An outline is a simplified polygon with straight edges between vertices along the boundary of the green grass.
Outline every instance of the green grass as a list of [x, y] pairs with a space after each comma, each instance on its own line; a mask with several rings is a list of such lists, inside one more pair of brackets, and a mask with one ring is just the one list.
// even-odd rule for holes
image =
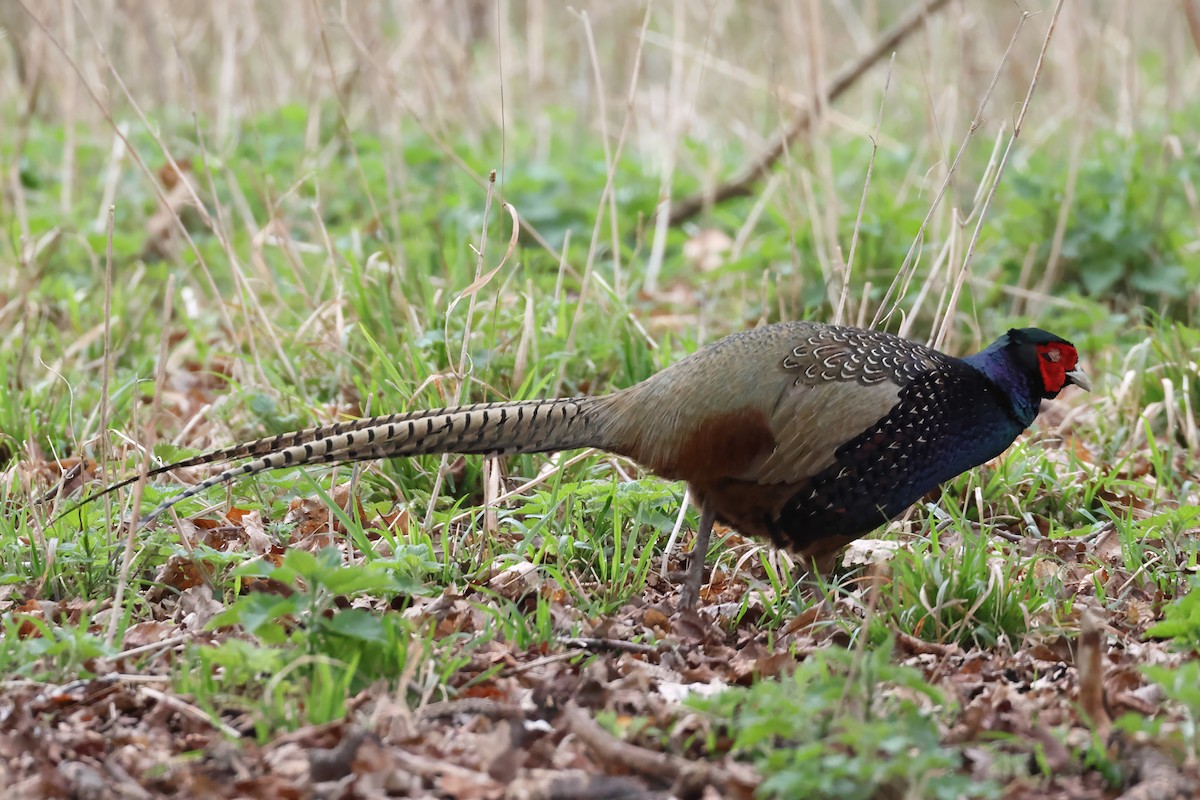
[[[268, 316], [255, 315], [227, 269], [215, 279], [232, 300], [223, 312], [242, 328], [229, 337], [211, 304], [173, 324], [184, 342], [160, 401], [186, 409], [147, 418], [164, 278], [175, 271], [181, 292], [207, 292], [194, 270], [138, 261], [138, 227], [124, 221], [115, 240], [117, 273], [137, 272], [137, 281], [115, 283], [109, 424], [169, 439], [195, 410], [169, 393], [189, 390], [209, 404], [201, 446], [277, 433], [341, 415], [485, 399], [545, 396], [562, 374], [561, 392], [597, 392], [639, 381], [696, 345], [686, 329], [652, 349], [630, 318], [654, 318], [659, 301], [596, 291], [587, 300], [559, 288], [565, 281], [545, 252], [525, 243], [470, 315], [456, 293], [471, 282], [483, 193], [445, 165], [421, 155], [430, 144], [411, 139], [397, 156], [429, 182], [449, 183], [432, 203], [405, 202], [398, 230], [364, 240], [371, 213], [356, 190], [320, 198], [320, 223], [334, 249], [289, 259], [279, 248], [262, 252], [261, 276], [246, 267], [254, 248], [241, 231], [230, 242]], [[374, 680], [401, 687], [438, 652], [425, 692], [452, 693], [472, 648], [462, 634], [407, 622], [395, 613], [343, 607], [357, 597], [407, 607], [413, 598], [468, 588], [483, 611], [483, 636], [523, 649], [551, 646], [557, 636], [580, 634], [580, 621], [610, 618], [645, 593], [678, 509], [678, 489], [653, 479], [617, 480], [598, 458], [584, 459], [498, 512], [502, 541], [486, 536], [471, 510], [482, 498], [482, 472], [471, 459], [432, 494], [438, 457], [384, 463], [359, 475], [355, 491], [367, 516], [333, 512], [357, 558], [350, 564], [336, 551], [287, 550], [278, 567], [240, 553], [199, 549], [226, 607], [208, 627], [231, 634], [190, 650], [200, 668], [176, 673], [173, 686], [214, 716], [234, 707], [263, 742], [276, 730], [340, 718], [350, 697]], [[1098, 419], [1069, 434], [1086, 445], [1091, 460], [1032, 441], [1016, 447], [999, 463], [952, 482], [939, 503], [959, 544], [942, 548], [943, 524], [932, 518], [917, 527], [923, 538], [895, 557], [871, 625], [873, 679], [933, 692], [917, 675], [888, 668], [883, 644], [892, 631], [971, 648], [1018, 647], [1037, 618], [1065, 613], [1063, 586], [1040, 579], [1029, 556], [989, 541], [987, 521], [1004, 520], [1010, 532], [1038, 531], [1054, 541], [1115, 524], [1128, 568], [1195, 558], [1195, 547], [1179, 538], [1195, 521], [1182, 506], [1166, 507], [1149, 518], [1130, 514], [1131, 503], [1154, 507], [1193, 488], [1190, 455], [1179, 462], [1165, 437], [1187, 435], [1178, 420], [1195, 395], [1163, 395], [1164, 379], [1182, 388], [1195, 335], [1166, 303], [1141, 331], [1144, 373], [1125, 388], [1127, 407], [1173, 401], [1177, 419]], [[956, 770], [956, 756], [940, 747], [931, 717], [905, 704], [891, 709], [892, 720], [832, 717], [809, 730], [814, 714], [833, 714], [844, 691], [829, 663], [809, 659], [779, 687], [760, 683], [743, 701], [724, 696], [736, 753], [753, 754], [769, 777], [764, 792], [842, 795]], [[21, 515], [7, 517], [0, 538], [11, 586], [42, 586], [41, 593], [85, 600], [112, 595], [123, 542], [109, 520], [125, 508], [120, 496], [110, 509], [97, 503], [60, 523], [52, 562]], [[5, 361], [9, 388], [0, 413], [15, 448], [77, 453], [79, 431], [95, 436], [98, 385], [82, 378], [84, 361], [104, 358], [96, 336], [56, 380], [27, 381], [35, 359], [18, 353]], [[764, 228], [750, 257], [727, 264], [714, 280], [746, 289], [708, 336], [740, 327], [758, 316], [828, 316], [823, 293], [786, 293], [803, 239], [784, 229]], [[63, 349], [103, 322], [95, 303], [79, 299], [102, 291], [100, 273], [86, 269], [103, 250], [100, 233], [57, 252], [51, 279], [41, 283], [33, 330]], [[603, 176], [585, 156], [579, 168], [532, 168], [504, 188], [551, 239], [579, 226], [592, 209], [559, 201], [597, 196]], [[280, 186], [304, 160], [294, 120], [283, 113], [254, 121], [271, 138], [249, 139], [214, 165], [218, 204], [230, 202], [220, 189], [266, 167]], [[740, 574], [749, 588], [728, 625], [778, 629], [806, 605], [793, 570], [761, 558]], [[91, 633], [37, 623], [41, 636], [4, 654], [11, 674], [64, 675], [113, 650]], [[879, 283], [924, 209], [875, 195], [867, 206], [857, 284]], [[261, 511], [273, 536], [286, 538], [288, 498], [312, 495], [329, 504], [330, 484], [284, 471], [232, 485], [233, 506]], [[1087, 351], [1115, 366], [1129, 330], [1104, 327], [1110, 315], [1075, 289], [1069, 270], [1062, 284]], [[556, 602], [540, 591], [514, 601], [488, 592], [488, 575], [524, 560], [564, 595]], [[134, 557], [135, 574], [153, 571], [167, 555], [185, 553], [167, 526], [144, 537]], [[304, 181], [295, 200], [318, 201], [305, 187], [348, 184], [349, 162], [330, 160]], [[374, 519], [391, 508], [398, 491], [412, 513], [406, 528], [378, 535]], [[1009, 270], [1027, 247], [1023, 239], [1005, 240], [1001, 225], [990, 257]], [[381, 181], [370, 136], [355, 139], [366, 175]], [[221, 265], [227, 257], [214, 236], [195, 232], [205, 261]], [[1013, 178], [1023, 203], [1040, 197], [1029, 182], [1055, 180], [1041, 171]], [[250, 577], [278, 582], [288, 593], [238, 593]], [[508, 233], [498, 213], [488, 226], [488, 262]], [[898, 773], [882, 768], [900, 748], [924, 753]], [[180, 505], [183, 518], [222, 501], [219, 491]], [[542, 459], [521, 456], [510, 463], [511, 475], [535, 475]], [[157, 481], [145, 488], [143, 509], [176, 492]], [[681, 280], [688, 270], [671, 247], [664, 279]], [[875, 181], [899, 181], [900, 162], [877, 163]], [[120, 455], [120, 439], [111, 476], [133, 470], [137, 454]], [[1142, 458], [1158, 480], [1152, 489], [1129, 471]], [[631, 217], [648, 189], [629, 173]], [[155, 457], [172, 460], [193, 450], [158, 443]], [[296, 213], [293, 236], [315, 237], [311, 221]], [[1138, 165], [1126, 158], [1112, 180], [1128, 180]], [[634, 236], [621, 256], [626, 263], [642, 256]], [[582, 264], [586, 243], [576, 239], [567, 258]], [[1091, 171], [1084, 190], [1112, 187]], [[761, 611], [748, 616], [753, 591], [767, 600]], [[1157, 576], [1157, 586], [1173, 596], [1178, 582]], [[560, 601], [578, 614], [555, 622]], [[337, 297], [343, 319], [323, 311]], [[1147, 284], [1135, 276], [1127, 288], [1145, 292]], [[432, 502], [432, 531], [420, 524]], [[1149, 222], [1122, 214], [1125, 227]], [[767, 294], [755, 295], [765, 270]], [[134, 604], [124, 626], [143, 613]], [[468, 363], [458, 363], [464, 336]]]
[[[333, 515], [359, 558], [349, 564], [335, 551], [288, 550], [277, 567], [245, 554], [199, 549], [226, 606], [209, 627], [240, 634], [191, 648], [200, 669], [177, 672], [173, 684], [214, 716], [235, 707], [263, 742], [273, 731], [340, 718], [350, 697], [375, 679], [400, 687], [435, 653], [453, 655], [427, 674], [428, 690], [451, 694], [472, 647], [459, 634], [344, 605], [358, 597], [408, 606], [412, 598], [470, 588], [483, 612], [483, 635], [522, 649], [551, 646], [557, 636], [580, 634], [580, 621], [609, 618], [646, 593], [678, 508], [678, 489], [653, 479], [617, 481], [597, 458], [584, 459], [498, 512], [502, 541], [485, 535], [472, 509], [482, 498], [482, 472], [471, 459], [432, 494], [438, 457], [392, 461], [359, 474], [356, 492], [367, 518], [336, 509]], [[187, 406], [169, 395], [175, 378], [209, 404], [202, 446], [280, 432], [341, 415], [485, 399], [545, 396], [562, 374], [561, 392], [597, 392], [639, 381], [696, 345], [685, 330], [653, 349], [630, 319], [656, 314], [658, 302], [595, 291], [589, 300], [558, 290], [564, 279], [545, 252], [524, 244], [470, 315], [456, 293], [471, 281], [483, 193], [444, 165], [421, 156], [429, 143], [411, 139], [398, 155], [429, 181], [450, 183], [434, 204], [405, 203], [400, 225], [428, 227], [432, 236], [388, 234], [369, 242], [361, 237], [371, 212], [353, 190], [322, 201], [320, 222], [334, 249], [289, 259], [278, 248], [262, 252], [264, 273], [250, 278], [266, 318], [236, 299], [223, 311], [243, 329], [229, 338], [212, 307], [174, 323], [190, 351], [177, 357], [160, 403]], [[1195, 521], [1183, 506], [1166, 507], [1149, 518], [1130, 514], [1131, 503], [1152, 506], [1192, 489], [1191, 456], [1179, 462], [1165, 437], [1187, 435], [1178, 421], [1194, 395], [1163, 395], [1164, 380], [1182, 388], [1195, 334], [1166, 305], [1142, 332], [1144, 374], [1125, 387], [1127, 407], [1171, 400], [1176, 419], [1098, 419], [1070, 436], [1085, 443], [1091, 460], [1032, 441], [1016, 447], [999, 463], [951, 483], [940, 503], [959, 544], [942, 548], [928, 520], [915, 547], [897, 554], [870, 625], [876, 653], [892, 631], [971, 648], [1018, 647], [1037, 618], [1065, 613], [1063, 586], [1040, 579], [1029, 556], [990, 542], [986, 522], [1003, 519], [1011, 532], [1037, 531], [1054, 541], [1115, 524], [1128, 568], [1195, 558], [1195, 547], [1179, 538]], [[785, 795], [804, 789], [830, 796], [954, 770], [955, 757], [939, 748], [930, 718], [901, 705], [890, 722], [832, 719], [802, 744], [783, 722], [827, 712], [778, 705], [822, 696], [808, 680], [832, 680], [829, 665], [809, 659], [788, 681], [799, 682], [780, 696], [762, 683], [735, 713], [734, 753], [755, 754], [769, 778], [763, 791]], [[110, 424], [170, 438], [194, 410], [147, 418], [164, 278], [176, 271], [182, 292], [207, 292], [195, 271], [138, 261], [138, 228], [126, 222], [115, 239], [118, 273], [135, 270], [139, 280], [115, 284]], [[108, 521], [126, 508], [120, 496], [110, 509], [97, 503], [60, 523], [52, 562], [21, 515], [7, 518], [0, 538], [12, 586], [35, 585], [60, 598], [96, 599], [112, 595], [123, 543]], [[34, 359], [17, 353], [5, 362], [9, 387], [0, 415], [15, 447], [74, 453], [80, 430], [95, 436], [98, 385], [82, 379], [82, 363], [105, 355], [96, 336], [56, 380], [27, 381]], [[828, 316], [823, 294], [784, 294], [800, 241], [767, 227], [756, 240], [755, 256], [726, 264], [716, 281], [748, 288], [709, 337], [784, 307], [787, 316]], [[35, 330], [63, 348], [103, 322], [96, 305], [79, 299], [103, 288], [93, 264], [103, 244], [95, 233], [57, 253], [52, 279], [40, 284]], [[603, 173], [558, 166], [525, 172], [505, 189], [551, 239], [579, 226], [591, 208], [555, 205], [565, 197], [596, 197]], [[749, 589], [728, 625], [778, 629], [807, 604], [794, 571], [761, 558], [740, 574]], [[41, 636], [5, 653], [11, 674], [64, 675], [113, 650], [83, 628], [59, 629], [37, 622]], [[266, 165], [280, 186], [303, 160], [294, 123], [284, 114], [255, 120], [254, 127], [272, 134], [224, 155], [213, 179], [233, 185]], [[877, 195], [867, 208], [858, 285], [878, 281], [923, 211], [919, 203], [895, 204]], [[288, 498], [312, 495], [330, 504], [328, 480], [283, 472], [232, 485], [233, 507], [262, 511], [272, 535], [286, 539]], [[1072, 272], [1063, 273], [1072, 319], [1101, 321], [1080, 339], [1092, 355], [1117, 352], [1129, 334], [1103, 326], [1109, 315], [1072, 288]], [[540, 592], [510, 601], [486, 590], [488, 575], [524, 560], [563, 595], [557, 602]], [[134, 572], [152, 571], [171, 553], [183, 555], [168, 526], [145, 536], [135, 553]], [[378, 534], [374, 520], [392, 507], [398, 489], [411, 514], [406, 529]], [[300, 186], [345, 184], [351, 177], [348, 162], [331, 160]], [[878, 770], [896, 747], [925, 753], [902, 773]], [[997, 238], [991, 256], [1011, 267], [1026, 244]], [[196, 241], [209, 264], [227, 260], [217, 239], [197, 230]], [[238, 593], [250, 576], [279, 583], [287, 594]], [[1054, 179], [1034, 172], [1013, 179], [1023, 203], [1040, 197], [1028, 182]], [[369, 136], [355, 140], [365, 173], [379, 181]], [[183, 518], [222, 501], [219, 492], [180, 505]], [[777, 276], [760, 303], [748, 279], [764, 270]], [[934, 691], [913, 674], [888, 671], [875, 678]], [[493, 215], [487, 261], [507, 235], [504, 218]], [[143, 509], [176, 492], [157, 481], [145, 488]], [[534, 475], [542, 460], [523, 456], [508, 465], [512, 475]], [[241, 232], [230, 241], [246, 273], [252, 245]], [[1151, 489], [1129, 471], [1142, 458], [1158, 480]], [[899, 162], [877, 163], [875, 181], [898, 180]], [[117, 452], [112, 476], [132, 470], [137, 455]], [[244, 295], [224, 268], [215, 280], [233, 299]], [[158, 443], [155, 457], [172, 460], [193, 450]], [[664, 279], [680, 280], [687, 269], [673, 252]], [[293, 236], [313, 237], [311, 222], [297, 215]], [[558, 601], [573, 607], [579, 616], [555, 621]], [[1126, 158], [1113, 180], [1127, 180], [1137, 165]], [[582, 263], [585, 243], [574, 240], [567, 258]], [[320, 310], [340, 297], [342, 321]], [[626, 209], [638, 208], [636, 175], [622, 174], [635, 192]], [[1170, 596], [1179, 582], [1151, 572]], [[1086, 191], [1111, 185], [1090, 172]], [[627, 262], [642, 255], [635, 243], [620, 256]], [[767, 603], [748, 617], [754, 591]], [[431, 502], [433, 529], [420, 524]], [[458, 363], [464, 336], [468, 363]]]
[[752, 758], [768, 778], [759, 789], [762, 796], [865, 799], [882, 795], [954, 799], [1000, 797], [999, 785], [958, 774], [963, 754], [941, 745], [937, 723], [927, 709], [932, 705], [945, 709], [945, 701], [917, 671], [890, 664], [891, 648], [884, 641], [862, 660], [836, 649], [814, 654], [785, 679], [760, 681], [750, 687], [729, 690], [709, 700], [692, 702], [710, 717], [714, 726], [706, 746], [712, 750], [721, 745], [744, 757]]
[[[0, 171], [20, 184], [0, 195], [0, 321], [7, 333], [0, 345], [0, 584], [5, 586], [0, 666], [10, 678], [63, 683], [122, 669], [150, 674], [209, 718], [267, 745], [283, 732], [354, 717], [363, 698], [384, 690], [412, 707], [437, 699], [542, 690], [524, 668], [559, 656], [569, 678], [637, 671], [644, 653], [620, 663], [562, 645], [567, 636], [619, 640], [659, 648], [651, 660], [695, 681], [746, 682], [704, 703], [622, 715], [647, 722], [634, 736], [684, 757], [746, 760], [762, 771], [762, 796], [871, 797], [886, 789], [911, 797], [998, 797], [1012, 780], [1051, 788], [1058, 777], [1016, 733], [975, 730], [967, 741], [945, 741], [967, 714], [943, 668], [901, 651], [897, 637], [1000, 661], [1057, 635], [1074, 640], [1081, 606], [1102, 610], [1127, 653], [1150, 624], [1127, 622], [1126, 609], [1141, 604], [1167, 619], [1151, 630], [1190, 654], [1177, 671], [1145, 670], [1169, 695], [1155, 724], [1124, 722], [1144, 738], [1195, 748], [1196, 560], [1200, 319], [1194, 289], [1200, 282], [1190, 187], [1199, 168], [1193, 145], [1164, 157], [1163, 137], [1190, 135], [1195, 110], [1145, 115], [1132, 133], [1102, 124], [1080, 144], [1050, 128], [1010, 162], [956, 307], [947, 308], [954, 276], [935, 266], [944, 245], [960, 258], [989, 148], [974, 142], [919, 252], [914, 282], [898, 303], [910, 336], [924, 339], [950, 314], [948, 349], [961, 353], [1015, 325], [1041, 324], [1078, 344], [1098, 388], [1091, 399], [1063, 398], [1070, 416], [1060, 431], [1048, 417], [1001, 458], [955, 480], [880, 536], [901, 542], [887, 564], [839, 573], [825, 589], [838, 618], [794, 627], [818, 611], [799, 564], [765, 550], [714, 548], [708, 563], [726, 575], [712, 629], [652, 621], [678, 594], [660, 572], [678, 571], [697, 519], [690, 511], [674, 553], [666, 553], [683, 490], [606, 456], [509, 458], [502, 466], [502, 494], [546, 471], [545, 479], [482, 513], [486, 474], [480, 459], [409, 458], [362, 466], [267, 473], [191, 499], [126, 549], [132, 491], [46, 524], [64, 505], [33, 502], [54, 483], [53, 457], [94, 457], [100, 483], [134, 474], [147, 447], [156, 461], [345, 417], [476, 401], [604, 392], [636, 383], [716, 337], [768, 320], [834, 317], [826, 284], [858, 234], [848, 297], [871, 321], [922, 223], [958, 132], [928, 132], [922, 109], [938, 105], [909, 73], [885, 120], [860, 223], [857, 208], [872, 150], [864, 135], [821, 130], [788, 153], [772, 196], [734, 199], [665, 234], [658, 289], [646, 287], [663, 154], [636, 136], [609, 173], [600, 123], [572, 104], [566, 76], [547, 108], [498, 126], [454, 117], [436, 134], [382, 123], [383, 97], [345, 121], [329, 94], [310, 105], [255, 103], [228, 140], [199, 146], [192, 120], [171, 109], [153, 111], [154, 134], [131, 123], [130, 143], [154, 171], [164, 166], [156, 136], [190, 168], [216, 232], [193, 210], [177, 209], [196, 246], [165, 245], [146, 228], [160, 205], [147, 179], [124, 161], [115, 180], [111, 315], [104, 314], [106, 230], [97, 210], [111, 164], [112, 129], [35, 114], [22, 138], [0, 137]], [[709, 115], [708, 138], [693, 130], [674, 144], [676, 199], [736, 170], [760, 148]], [[1124, 777], [1104, 743], [1078, 745], [1078, 725], [1054, 710], [1053, 735], [1071, 743], [1072, 768], [1115, 787]], [[740, 238], [741, 251], [703, 272], [683, 252], [707, 228]], [[140, 623], [160, 624], [188, 640], [170, 659], [122, 645]], [[1055, 275], [1043, 284], [1074, 156], [1079, 169]], [[77, 185], [64, 208], [58, 170], [71, 132]], [[171, 559], [199, 565], [210, 584], [184, 585], [166, 569]], [[144, 486], [142, 511], [180, 490], [166, 478]], [[502, 169], [492, 194], [447, 157], [448, 150], [479, 174]], [[522, 233], [512, 254], [501, 195], [518, 210]], [[963, 754], [984, 747], [994, 767], [968, 776]], [[529, 569], [529, 582], [499, 590], [491, 581], [506, 569]], [[595, 226], [610, 177], [619, 218]], [[759, 650], [780, 658], [735, 672], [733, 662]], [[196, 515], [233, 532], [228, 540], [185, 522]], [[696, 708], [704, 734], [671, 733]], [[291, 506], [304, 500], [331, 511], [327, 518]], [[504, 262], [472, 296], [467, 287]], [[334, 503], [351, 482], [354, 504]]]

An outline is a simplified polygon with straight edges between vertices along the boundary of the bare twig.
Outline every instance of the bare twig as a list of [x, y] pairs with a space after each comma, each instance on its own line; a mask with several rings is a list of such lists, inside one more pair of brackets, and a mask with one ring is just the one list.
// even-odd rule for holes
[[790, 144], [807, 130], [814, 117], [813, 110], [818, 103], [828, 105], [844, 94], [875, 65], [923, 25], [928, 17], [946, 5], [949, 0], [926, 0], [922, 4], [912, 9], [878, 39], [873, 47], [835, 75], [823, 92], [823, 97], [812, 99], [808, 107], [802, 109], [789, 128], [776, 136], [757, 160], [747, 165], [731, 179], [696, 195], [680, 200], [672, 206], [670, 219], [671, 225], [678, 225], [694, 217], [705, 208], [730, 199], [751, 194], [753, 185], [783, 156]]
[[[977, 215], [976, 222], [962, 262], [962, 266], [952, 290], [951, 298], [938, 333], [933, 342], [934, 346], [940, 346], [950, 328], [950, 323], [957, 305], [957, 300], [968, 273], [969, 267], [989, 209], [1003, 175], [1014, 146], [1021, 133], [1044, 65], [1047, 52], [1057, 26], [1065, 0], [1059, 0], [1055, 7], [1024, 99], [1021, 105], [1009, 139], [997, 166], [992, 180]], [[1032, 15], [1027, 11], [1021, 18], [1022, 23]]]
[[833, 321], [841, 324], [844, 320], [844, 315], [849, 292], [850, 281], [863, 218], [867, 205], [872, 173], [878, 149], [878, 142], [885, 104], [895, 62], [895, 58], [893, 53], [886, 75], [875, 126], [871, 139], [871, 155], [868, 163], [858, 212], [842, 274], [840, 291]]
[[1111, 725], [1111, 718], [1106, 704], [1104, 682], [1105, 674], [1103, 653], [1104, 647], [1103, 625], [1096, 615], [1089, 610], [1084, 610], [1081, 622], [1079, 647], [1076, 658], [1079, 684], [1078, 701], [1080, 708], [1101, 736], [1106, 736]]
[[[590, 281], [601, 277], [596, 273], [594, 268], [600, 242], [601, 225], [604, 219], [604, 209], [607, 204], [610, 217], [616, 219], [615, 194], [616, 170], [621, 158], [633, 118], [632, 109], [639, 78], [645, 31], [649, 26], [652, 6], [648, 5], [644, 16], [633, 68], [627, 91], [626, 114], [616, 142], [615, 150], [610, 155], [608, 148], [607, 137], [601, 136], [605, 148], [606, 168], [606, 178], [593, 228], [575, 310], [564, 347], [564, 352], [573, 352], [577, 331], [588, 301], [588, 290]], [[600, 105], [601, 115], [605, 114], [604, 91], [588, 15], [584, 11], [580, 16], [585, 34], [588, 40]], [[563, 360], [553, 384], [552, 394], [560, 394], [565, 376], [567, 362]], [[615, 281], [614, 296], [619, 296], [621, 283], [617, 261], [619, 248], [614, 237], [614, 259]]]
[[416, 715], [423, 720], [434, 720], [451, 718], [461, 714], [487, 717], [493, 719], [522, 719], [526, 715], [518, 704], [500, 702], [490, 698], [476, 697], [464, 697], [451, 700], [430, 703], [416, 710]]
[[[112, 350], [112, 298], [113, 276], [113, 240], [115, 224], [115, 206], [109, 206], [107, 215], [107, 228], [104, 283], [103, 360], [101, 375], [101, 393], [99, 411], [99, 422], [100, 436], [98, 440], [98, 450], [100, 473], [107, 482], [110, 452], [108, 430], [109, 422], [110, 387], [113, 357]], [[105, 500], [106, 519], [111, 521], [112, 499], [111, 495]], [[83, 465], [85, 461], [81, 459], [79, 464]]]
[[659, 646], [644, 643], [608, 638], [584, 637], [562, 637], [557, 639], [558, 643], [568, 646], [594, 651], [603, 651], [608, 650], [622, 652], [626, 652], [649, 655], [660, 652]]
[[614, 765], [618, 764], [625, 768], [666, 783], [674, 781], [686, 772], [696, 770], [707, 771], [705, 783], [716, 777], [719, 767], [701, 762], [695, 762], [667, 753], [653, 751], [622, 741], [605, 730], [582, 708], [573, 702], [569, 702], [563, 713], [567, 726], [571, 732], [588, 747], [595, 758], [605, 764]]
[[[1011, 55], [1028, 16], [1023, 13], [988, 86], [984, 92], [971, 123], [939, 187], [904, 259], [901, 266], [875, 312], [870, 327], [874, 328], [886, 323], [898, 308], [900, 301], [906, 294], [915, 270], [915, 258], [925, 240], [925, 233], [951, 182], [955, 176], [968, 143], [982, 124], [984, 112], [990, 101], [1001, 74]], [[956, 220], [951, 228], [952, 233], [948, 240], [948, 245], [954, 241], [953, 232], [957, 230], [958, 224]], [[907, 324], [902, 324], [898, 332], [902, 336], [907, 335]]]
[[[106, 636], [106, 643], [110, 646], [115, 645], [118, 626], [123, 620], [122, 606], [128, 586], [139, 526], [141, 500], [149, 469], [150, 449], [144, 449], [138, 471], [138, 478], [133, 487], [133, 512], [131, 521], [127, 528], [125, 546], [122, 553], [117, 585], [115, 590], [113, 610]], [[169, 350], [175, 279], [174, 275], [168, 275], [164, 293], [160, 333], [160, 349], [155, 381], [155, 390], [152, 396], [149, 426], [151, 430], [158, 416], [165, 380]], [[153, 436], [147, 435], [146, 440], [151, 440]]]
[[137, 691], [155, 701], [171, 707], [187, 716], [200, 721], [213, 727], [225, 736], [235, 740], [241, 738], [241, 733], [235, 728], [227, 724], [213, 714], [185, 701], [177, 695], [167, 693], [145, 686], [140, 686]]
[[1182, 772], [1167, 754], [1152, 746], [1146, 745], [1137, 748], [1129, 758], [1133, 765], [1137, 776], [1134, 783], [1122, 794], [1116, 800], [1160, 800], [1174, 798], [1195, 797], [1196, 781]]
[[1196, 0], [1181, 0], [1191, 40], [1196, 48], [1197, 52], [1200, 53], [1200, 5], [1198, 5]]

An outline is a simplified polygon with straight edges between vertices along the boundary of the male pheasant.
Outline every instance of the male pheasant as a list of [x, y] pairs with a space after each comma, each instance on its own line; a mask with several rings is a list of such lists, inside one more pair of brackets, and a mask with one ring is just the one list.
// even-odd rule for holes
[[[960, 359], [888, 333], [810, 322], [790, 322], [735, 333], [704, 348], [633, 387], [603, 396], [506, 402], [407, 412], [306, 429], [203, 454], [149, 471], [151, 476], [179, 468], [248, 458], [164, 502], [138, 522], [148, 524], [178, 502], [236, 478], [282, 467], [440, 453], [503, 455], [592, 447], [627, 456], [663, 477], [686, 481], [702, 513], [683, 590], [683, 605], [696, 604], [714, 520], [813, 558], [833, 552], [896, 516], [939, 484], [1002, 453], [1037, 416], [1042, 399], [1055, 398], [1068, 383], [1091, 390], [1072, 343], [1037, 328], [1012, 329], [979, 353]], [[135, 481], [131, 478], [109, 486], [89, 500]]]

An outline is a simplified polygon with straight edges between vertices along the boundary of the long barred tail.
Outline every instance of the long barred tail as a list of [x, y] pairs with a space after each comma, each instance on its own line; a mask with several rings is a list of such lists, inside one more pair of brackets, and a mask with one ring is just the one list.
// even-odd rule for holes
[[[480, 404], [453, 408], [416, 411], [316, 427], [271, 437], [200, 455], [152, 470], [150, 476], [180, 468], [253, 457], [251, 461], [225, 470], [189, 488], [159, 505], [138, 521], [138, 527], [148, 525], [179, 502], [241, 477], [281, 468], [323, 463], [344, 463], [381, 458], [446, 453], [498, 455], [558, 451], [592, 446], [604, 448], [610, 447], [605, 398], [581, 397], [574, 398]], [[87, 502], [135, 481], [136, 477], [106, 487]]]
[[[154, 477], [178, 469], [220, 463], [250, 457], [260, 457], [294, 446], [316, 441], [350, 432], [447, 413], [450, 409], [428, 409], [346, 421], [322, 426], [317, 426], [264, 438], [222, 449], [210, 451], [179, 461], [149, 469], [146, 473], [146, 477]], [[136, 482], [136, 475], [108, 485], [64, 513], [60, 517], [71, 513], [83, 505]], [[500, 402], [477, 404], [459, 407], [452, 410], [467, 411], [485, 410], [511, 404]]]

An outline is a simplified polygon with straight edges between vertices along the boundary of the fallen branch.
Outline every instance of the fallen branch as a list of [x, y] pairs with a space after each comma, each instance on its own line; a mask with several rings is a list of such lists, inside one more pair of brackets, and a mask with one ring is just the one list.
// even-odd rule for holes
[[1134, 768], [1136, 772], [1134, 783], [1116, 800], [1182, 800], [1196, 797], [1197, 782], [1181, 772], [1171, 759], [1164, 753], [1149, 746], [1143, 746], [1131, 754]]
[[[728, 181], [672, 204], [669, 222], [673, 226], [689, 220], [705, 208], [732, 198], [751, 195], [753, 185], [764, 175], [787, 150], [788, 145], [808, 129], [813, 119], [812, 102], [804, 107], [788, 129], [775, 137], [763, 154]], [[891, 52], [909, 36], [923, 25], [927, 18], [945, 6], [949, 0], [927, 0], [911, 10], [879, 38], [874, 46], [834, 76], [824, 91], [823, 103], [831, 103], [845, 93], [872, 67]]]
[[586, 710], [571, 701], [565, 708], [563, 717], [570, 732], [589, 749], [594, 758], [606, 766], [623, 771], [633, 771], [664, 785], [674, 784], [676, 793], [691, 795], [710, 785], [723, 791], [736, 789], [736, 796], [741, 796], [756, 787], [760, 779], [755, 771], [747, 765], [733, 764], [728, 766], [702, 761], [693, 761], [668, 753], [659, 752], [628, 743], [612, 735], [592, 719]]
[[644, 655], [652, 655], [660, 652], [660, 646], [636, 642], [605, 638], [583, 637], [559, 637], [556, 642], [563, 645], [593, 651], [607, 651], [626, 652]]

